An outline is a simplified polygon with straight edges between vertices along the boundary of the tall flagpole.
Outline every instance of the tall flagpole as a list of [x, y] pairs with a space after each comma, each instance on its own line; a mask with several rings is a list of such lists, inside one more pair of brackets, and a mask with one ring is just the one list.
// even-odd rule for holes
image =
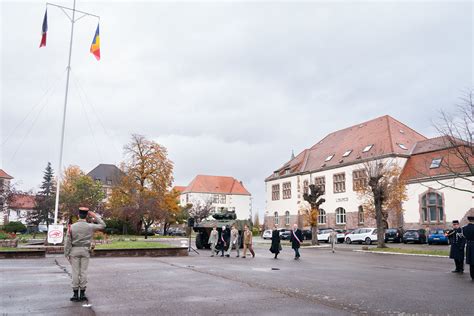
[[69, 54], [67, 70], [67, 76], [65, 93], [65, 97], [63, 111], [62, 128], [61, 132], [60, 149], [59, 160], [56, 179], [57, 179], [56, 187], [55, 208], [54, 219], [54, 223], [56, 226], [58, 218], [59, 198], [60, 187], [62, 171], [62, 164], [64, 141], [65, 127], [66, 117], [66, 113], [68, 97], [69, 81], [70, 76], [71, 64], [72, 49], [74, 29], [75, 19], [75, 6], [76, 0], [74, 0], [72, 12], [71, 25], [71, 31], [69, 49]]

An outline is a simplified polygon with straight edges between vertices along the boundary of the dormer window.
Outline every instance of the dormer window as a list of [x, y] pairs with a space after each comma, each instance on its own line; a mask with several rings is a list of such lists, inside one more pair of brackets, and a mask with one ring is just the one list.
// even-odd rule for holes
[[408, 150], [408, 148], [403, 144], [399, 143], [398, 145], [401, 149], [406, 150]]
[[274, 171], [274, 175], [273, 173], [274, 177], [278, 177], [279, 175], [279, 171]]
[[333, 154], [329, 156], [324, 160], [327, 162], [331, 160], [334, 156], [334, 154]]
[[352, 148], [351, 150], [347, 150], [342, 156], [342, 157], [346, 157], [350, 155], [352, 151]]
[[433, 159], [431, 163], [430, 168], [431, 169], [439, 168], [441, 164], [442, 160], [442, 158], [436, 158], [434, 159]]
[[373, 144], [366, 146], [363, 150], [362, 152], [364, 153], [370, 151], [370, 150], [373, 146]]
[[290, 169], [285, 169], [284, 174], [286, 175], [290, 174]]
[[402, 134], [406, 133], [403, 131], [405, 130], [400, 129], [399, 132]]

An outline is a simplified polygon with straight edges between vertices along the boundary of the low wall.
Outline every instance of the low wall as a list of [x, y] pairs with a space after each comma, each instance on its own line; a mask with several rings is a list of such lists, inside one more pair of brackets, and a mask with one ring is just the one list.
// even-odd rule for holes
[[92, 256], [95, 257], [157, 257], [180, 256], [188, 256], [188, 248], [175, 247], [171, 248], [148, 248], [126, 249], [94, 249]]
[[45, 250], [17, 250], [13, 251], [0, 251], [0, 259], [19, 259], [38, 258], [44, 258], [46, 253]]
[[10, 239], [0, 240], [0, 247], [9, 247], [16, 248], [18, 244], [18, 238], [14, 238], [16, 239]]

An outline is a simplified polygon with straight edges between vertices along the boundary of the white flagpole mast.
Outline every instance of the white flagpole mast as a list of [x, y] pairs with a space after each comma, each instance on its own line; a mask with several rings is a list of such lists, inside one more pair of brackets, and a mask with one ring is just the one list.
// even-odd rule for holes
[[62, 128], [61, 133], [60, 147], [59, 160], [56, 179], [57, 179], [56, 187], [55, 208], [54, 219], [54, 223], [56, 226], [58, 218], [59, 198], [60, 187], [62, 171], [62, 163], [64, 142], [65, 126], [66, 118], [66, 114], [68, 95], [69, 84], [71, 65], [72, 48], [73, 40], [74, 29], [75, 19], [75, 8], [76, 0], [74, 0], [72, 12], [71, 25], [71, 32], [69, 49], [69, 53], [67, 71], [67, 76], [65, 94], [65, 98], [63, 110]]
[[[59, 198], [61, 178], [62, 174], [62, 161], [63, 157], [64, 137], [65, 131], [66, 115], [68, 96], [69, 84], [71, 65], [72, 50], [74, 30], [74, 26], [75, 22], [85, 16], [92, 16], [96, 17], [100, 19], [99, 16], [88, 13], [81, 11], [75, 9], [76, 0], [74, 0], [72, 9], [50, 3], [46, 4], [57, 7], [61, 9], [71, 21], [71, 28], [69, 50], [68, 64], [67, 69], [67, 75], [63, 113], [60, 146], [59, 160], [58, 165], [56, 179], [56, 187], [55, 208], [54, 215], [54, 225], [56, 225], [58, 221]], [[76, 21], [75, 16], [76, 11], [82, 14]], [[69, 10], [72, 11], [72, 17], [69, 16], [65, 10]]]

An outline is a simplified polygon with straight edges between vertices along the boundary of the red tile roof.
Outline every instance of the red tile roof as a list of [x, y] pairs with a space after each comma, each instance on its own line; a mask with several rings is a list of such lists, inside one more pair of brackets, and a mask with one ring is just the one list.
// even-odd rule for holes
[[454, 147], [454, 145], [462, 145], [466, 143], [461, 140], [453, 138], [446, 136], [442, 136], [433, 138], [418, 142], [412, 152], [413, 155], [416, 154], [439, 150]]
[[[343, 164], [357, 163], [360, 159], [373, 158], [388, 155], [404, 155], [408, 156], [417, 142], [426, 140], [427, 138], [392, 117], [387, 115], [346, 128], [329, 134], [310, 148], [305, 150], [292, 160], [288, 162], [277, 170], [279, 176], [285, 175], [285, 169], [290, 169], [290, 173], [313, 171], [332, 167], [336, 167]], [[373, 145], [371, 149], [366, 152], [362, 152], [367, 145]], [[275, 174], [266, 179], [269, 180], [275, 178]], [[342, 157], [345, 153], [349, 153], [346, 157]], [[326, 161], [332, 154], [333, 156], [330, 160]]]
[[18, 209], [31, 210], [35, 208], [36, 204], [35, 196], [26, 194], [14, 194], [11, 198], [10, 202], [8, 203], [8, 207], [11, 209]]
[[2, 169], [0, 169], [0, 178], [5, 179], [13, 179], [13, 177], [9, 175]]
[[232, 177], [222, 176], [198, 175], [192, 181], [185, 189], [182, 193], [209, 193], [222, 194], [245, 195], [250, 195], [241, 182]]
[[186, 188], [186, 186], [175, 186], [171, 189], [174, 190], [175, 190], [182, 193]]
[[[410, 156], [401, 174], [401, 178], [406, 181], [446, 175], [450, 175], [457, 173], [469, 174], [469, 169], [465, 162], [462, 161], [455, 153], [455, 149], [449, 146], [445, 146], [444, 148], [433, 150], [434, 147], [426, 144], [420, 144], [420, 149], [422, 148], [427, 151]], [[442, 159], [439, 167], [430, 169], [433, 159], [441, 159]], [[471, 149], [467, 146], [460, 146], [459, 149], [468, 151]], [[471, 165], [474, 165], [474, 159], [471, 155]], [[434, 140], [435, 144], [439, 145], [439, 140]]]

